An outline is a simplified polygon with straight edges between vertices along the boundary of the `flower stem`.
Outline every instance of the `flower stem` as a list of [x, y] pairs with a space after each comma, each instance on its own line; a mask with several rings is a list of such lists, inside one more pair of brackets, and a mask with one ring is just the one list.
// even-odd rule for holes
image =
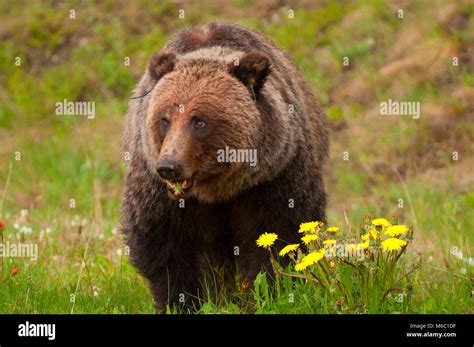
[[279, 298], [281, 297], [280, 286], [280, 272], [277, 264], [271, 249], [269, 249], [271, 263], [275, 274], [275, 278], [277, 290], [277, 297]]

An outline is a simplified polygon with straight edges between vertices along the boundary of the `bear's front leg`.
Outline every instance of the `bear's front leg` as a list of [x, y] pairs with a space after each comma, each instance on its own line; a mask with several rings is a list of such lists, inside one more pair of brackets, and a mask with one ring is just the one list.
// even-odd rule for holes
[[171, 309], [176, 308], [180, 311], [193, 311], [199, 307], [198, 297], [200, 290], [199, 271], [196, 267], [194, 252], [191, 245], [185, 237], [179, 238], [173, 237], [172, 232], [157, 229], [148, 231], [138, 230], [133, 230], [126, 233], [127, 237], [127, 244], [130, 249], [130, 259], [133, 264], [148, 281], [155, 303], [157, 313], [161, 313], [165, 312], [168, 305]]

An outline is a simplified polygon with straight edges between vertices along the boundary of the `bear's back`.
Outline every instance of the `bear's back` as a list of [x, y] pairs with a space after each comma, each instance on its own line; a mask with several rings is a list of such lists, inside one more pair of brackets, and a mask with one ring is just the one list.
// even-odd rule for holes
[[235, 24], [214, 22], [203, 26], [196, 27], [188, 31], [181, 32], [167, 45], [167, 49], [179, 54], [185, 54], [202, 48], [206, 48], [216, 46], [227, 47], [238, 51], [247, 52], [253, 50], [257, 50], [262, 51], [267, 54], [272, 55], [272, 51], [277, 48], [269, 40], [245, 27]]
[[173, 40], [168, 43], [165, 49], [180, 55], [184, 55], [207, 48], [216, 47], [224, 48], [228, 51], [236, 51], [244, 53], [254, 51], [258, 51], [265, 54], [270, 58], [272, 65], [272, 69], [277, 71], [285, 80], [293, 78], [300, 73], [295, 62], [287, 53], [276, 46], [273, 42], [262, 35], [241, 25], [230, 23], [213, 22], [206, 25], [195, 27], [188, 31], [180, 32]]

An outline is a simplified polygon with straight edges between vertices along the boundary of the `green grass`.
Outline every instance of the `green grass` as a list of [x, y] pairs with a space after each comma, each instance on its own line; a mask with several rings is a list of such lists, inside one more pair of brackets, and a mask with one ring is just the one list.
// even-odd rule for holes
[[[331, 154], [326, 178], [329, 196], [328, 214], [330, 223], [348, 229], [367, 215], [388, 217], [396, 213], [402, 223], [414, 226], [415, 239], [402, 259], [401, 266], [408, 268], [421, 256], [421, 267], [402, 285], [411, 298], [401, 304], [391, 299], [381, 303], [376, 294], [382, 283], [374, 283], [374, 302], [360, 307], [355, 303], [346, 312], [333, 296], [300, 280], [282, 278], [279, 291], [268, 286], [266, 276], [260, 275], [251, 294], [246, 296], [222, 294], [204, 301], [200, 313], [245, 313], [239, 303], [249, 301], [255, 313], [329, 313], [352, 312], [387, 313], [473, 313], [472, 290], [473, 267], [465, 260], [473, 256], [474, 200], [472, 174], [474, 130], [470, 122], [474, 74], [468, 62], [455, 69], [450, 66], [451, 54], [469, 55], [468, 47], [474, 42], [473, 5], [459, 5], [459, 11], [470, 20], [452, 30], [439, 23], [438, 14], [443, 12], [443, 2], [424, 2], [406, 7], [406, 20], [396, 20], [394, 8], [381, 0], [350, 4], [332, 2], [319, 8], [295, 4], [295, 19], [288, 18], [287, 8], [257, 6], [255, 1], [239, 0], [224, 6], [200, 3], [185, 5], [186, 19], [178, 19], [178, 6], [172, 2], [131, 4], [124, 10], [109, 3], [91, 1], [87, 6], [71, 5], [40, 6], [0, 5], [0, 168], [0, 193], [6, 191], [0, 217], [9, 223], [3, 234], [3, 242], [20, 240], [38, 244], [39, 258], [37, 263], [18, 258], [4, 258], [0, 275], [0, 313], [153, 313], [153, 303], [144, 280], [128, 262], [119, 230], [119, 211], [124, 170], [119, 144], [122, 121], [131, 91], [141, 75], [152, 52], [162, 47], [174, 32], [212, 19], [231, 20], [248, 25], [261, 31], [292, 54], [328, 113], [333, 130]], [[435, 42], [442, 46], [452, 42], [457, 52], [440, 53], [444, 63], [434, 68], [428, 64], [387, 77], [379, 73], [385, 66], [411, 57], [427, 44]], [[378, 108], [381, 101], [388, 98], [421, 101], [423, 114], [420, 120], [379, 118]], [[54, 104], [62, 99], [96, 101], [96, 118], [92, 120], [54, 116]], [[391, 58], [404, 26], [416, 26], [421, 32], [420, 41]], [[77, 10], [76, 21], [67, 18], [71, 6]], [[463, 261], [452, 254], [453, 247], [463, 252]], [[350, 67], [342, 68], [342, 57], [350, 57]], [[32, 234], [20, 233], [21, 226], [32, 227]], [[460, 161], [451, 161], [452, 151], [459, 151]], [[363, 81], [368, 89], [361, 94], [358, 81]], [[350, 152], [350, 160], [342, 161], [343, 151]], [[124, 57], [130, 57], [131, 66], [123, 65]], [[22, 66], [14, 66], [16, 56], [21, 58]], [[348, 273], [345, 280], [348, 284], [354, 276]], [[21, 216], [21, 209], [28, 209], [28, 216]], [[70, 199], [75, 199], [75, 208], [70, 208]], [[22, 160], [15, 160], [18, 151]]]

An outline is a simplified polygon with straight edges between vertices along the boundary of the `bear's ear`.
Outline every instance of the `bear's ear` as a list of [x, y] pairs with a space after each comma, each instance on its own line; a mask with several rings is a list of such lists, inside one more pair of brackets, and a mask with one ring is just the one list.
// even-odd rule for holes
[[176, 55], [170, 52], [163, 51], [154, 53], [149, 62], [148, 66], [148, 70], [150, 75], [153, 79], [157, 81], [165, 75], [173, 70], [176, 62]]
[[250, 91], [254, 100], [256, 100], [258, 93], [263, 86], [270, 71], [271, 64], [268, 56], [259, 52], [253, 51], [244, 54], [241, 58], [232, 62], [228, 65], [230, 73], [240, 80]]

